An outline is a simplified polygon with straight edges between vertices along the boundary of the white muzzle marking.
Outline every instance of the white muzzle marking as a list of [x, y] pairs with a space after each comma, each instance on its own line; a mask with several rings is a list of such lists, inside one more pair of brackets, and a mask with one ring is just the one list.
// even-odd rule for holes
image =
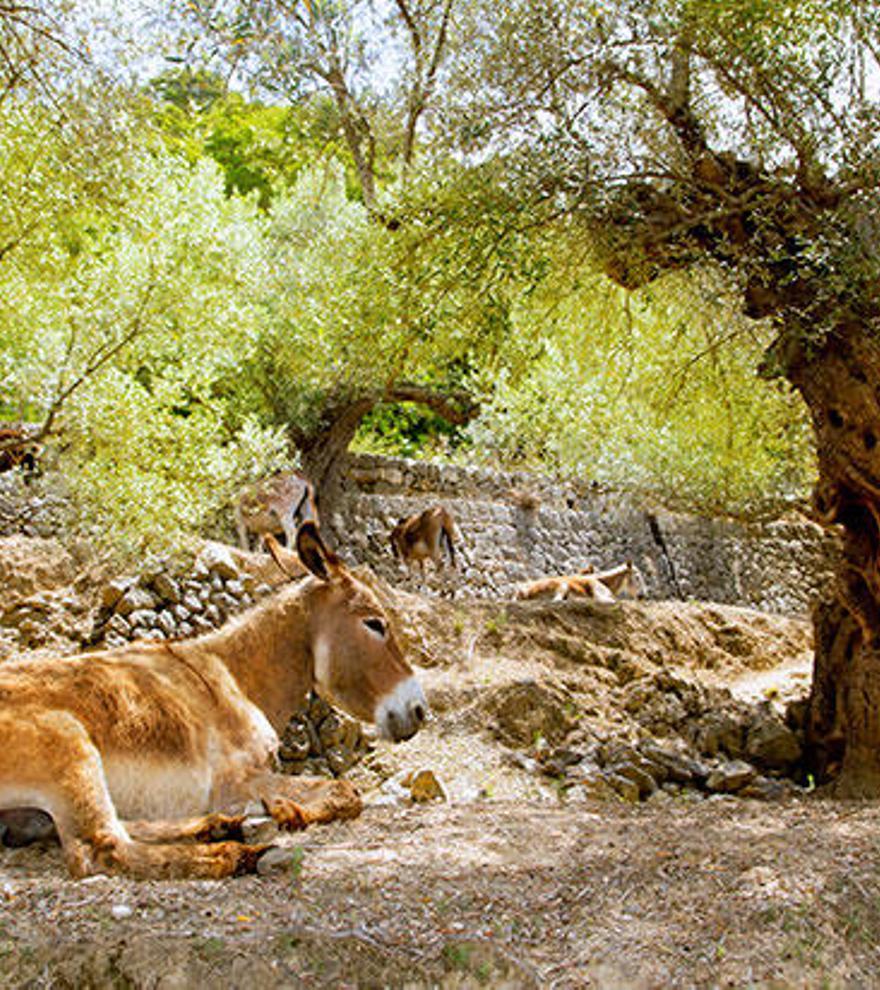
[[422, 689], [414, 674], [413, 675], [397, 685], [391, 693], [385, 696], [376, 707], [374, 720], [381, 738], [397, 741], [409, 738], [417, 732], [428, 712], [428, 706]]

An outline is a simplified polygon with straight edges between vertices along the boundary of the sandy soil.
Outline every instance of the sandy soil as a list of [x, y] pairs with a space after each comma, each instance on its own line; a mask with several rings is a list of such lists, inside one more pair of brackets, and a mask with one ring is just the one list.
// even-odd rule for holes
[[314, 831], [295, 840], [303, 850], [299, 868], [284, 876], [213, 882], [145, 883], [115, 879], [65, 880], [57, 849], [4, 853], [0, 886], [0, 951], [3, 986], [273, 987], [475, 986], [641, 988], [689, 987], [872, 987], [880, 974], [877, 845], [880, 810], [874, 806], [851, 807], [814, 800], [779, 806], [720, 797], [706, 802], [645, 807], [492, 802], [471, 805], [368, 809], [359, 821]]

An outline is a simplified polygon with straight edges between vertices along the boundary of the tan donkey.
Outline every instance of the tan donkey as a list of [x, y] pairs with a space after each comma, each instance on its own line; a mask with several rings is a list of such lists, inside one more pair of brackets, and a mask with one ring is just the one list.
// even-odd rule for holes
[[452, 567], [455, 567], [454, 526], [453, 518], [444, 506], [436, 506], [413, 515], [402, 518], [392, 530], [389, 537], [393, 555], [411, 571], [414, 564], [418, 563], [423, 578], [425, 560], [431, 560], [439, 570], [444, 565], [444, 548]]
[[266, 534], [283, 535], [289, 548], [294, 548], [298, 525], [308, 521], [319, 523], [315, 489], [309, 480], [298, 471], [280, 473], [249, 486], [241, 493], [235, 508], [235, 520], [240, 548], [250, 550], [250, 534], [261, 536]]
[[311, 576], [285, 588], [221, 629], [198, 638], [174, 642], [137, 642], [111, 651], [74, 657], [0, 664], [0, 809], [39, 809], [53, 818], [70, 872], [77, 878], [99, 872], [144, 878], [221, 877], [254, 871], [269, 846], [242, 842], [243, 809], [250, 801], [260, 801], [279, 826], [290, 830], [359, 814], [362, 802], [348, 782], [291, 777], [273, 772], [278, 734], [311, 688], [361, 720], [376, 722], [381, 735], [399, 741], [416, 733], [427, 713], [424, 695], [396, 640], [376, 596], [325, 546], [315, 523], [305, 523], [296, 537], [297, 552]]
[[614, 603], [618, 597], [639, 597], [644, 591], [644, 582], [638, 569], [631, 561], [597, 573], [589, 566], [575, 574], [551, 576], [517, 585], [514, 597], [521, 600], [544, 598], [560, 601], [575, 597], [583, 597], [604, 604]]

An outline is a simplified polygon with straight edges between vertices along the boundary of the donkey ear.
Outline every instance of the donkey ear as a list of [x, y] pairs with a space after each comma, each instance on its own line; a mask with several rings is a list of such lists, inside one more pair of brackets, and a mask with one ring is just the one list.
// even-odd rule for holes
[[302, 578], [303, 574], [299, 567], [299, 562], [290, 550], [282, 547], [272, 533], [263, 533], [263, 544], [273, 558], [277, 566], [291, 580]]
[[324, 581], [330, 581], [343, 564], [338, 556], [328, 549], [322, 538], [319, 527], [312, 521], [306, 521], [299, 528], [297, 532], [296, 543], [297, 552], [302, 563], [313, 575]]

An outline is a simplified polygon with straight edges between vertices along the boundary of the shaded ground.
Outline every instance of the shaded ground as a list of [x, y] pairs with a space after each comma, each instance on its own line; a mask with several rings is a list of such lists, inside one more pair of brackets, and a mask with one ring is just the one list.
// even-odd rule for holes
[[510, 986], [632, 988], [697, 987], [840, 987], [877, 985], [880, 924], [877, 897], [878, 808], [811, 801], [779, 806], [719, 797], [698, 805], [653, 807], [595, 804], [561, 806], [494, 802], [483, 805], [369, 809], [359, 821], [312, 832], [298, 839], [304, 853], [297, 875], [223, 882], [150, 883], [103, 879], [66, 881], [57, 851], [5, 853], [0, 886], [4, 986], [249, 986]]

